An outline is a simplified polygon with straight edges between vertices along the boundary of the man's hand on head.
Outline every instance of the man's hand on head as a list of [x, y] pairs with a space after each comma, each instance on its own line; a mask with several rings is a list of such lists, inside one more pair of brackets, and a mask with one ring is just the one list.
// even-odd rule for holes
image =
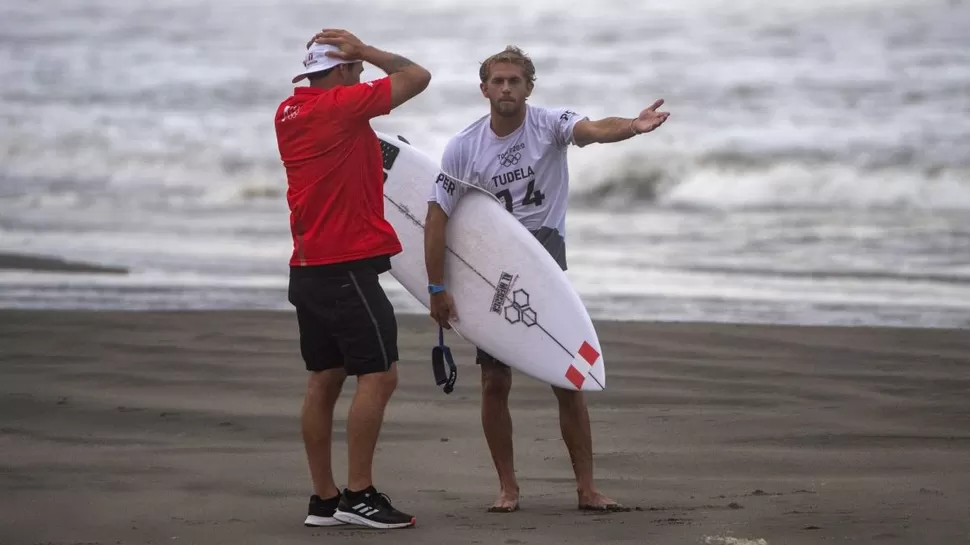
[[337, 48], [339, 51], [328, 51], [325, 55], [347, 61], [355, 61], [360, 60], [364, 50], [367, 46], [358, 38], [354, 34], [342, 29], [324, 29], [315, 34], [307, 43], [307, 49], [314, 43], [331, 45]]

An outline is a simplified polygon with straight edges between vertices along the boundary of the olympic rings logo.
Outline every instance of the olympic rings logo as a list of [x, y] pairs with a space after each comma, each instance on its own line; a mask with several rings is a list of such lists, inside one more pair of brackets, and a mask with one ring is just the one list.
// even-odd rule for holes
[[511, 154], [507, 154], [502, 156], [500, 162], [503, 167], [509, 167], [518, 164], [521, 159], [521, 153], [517, 152]]

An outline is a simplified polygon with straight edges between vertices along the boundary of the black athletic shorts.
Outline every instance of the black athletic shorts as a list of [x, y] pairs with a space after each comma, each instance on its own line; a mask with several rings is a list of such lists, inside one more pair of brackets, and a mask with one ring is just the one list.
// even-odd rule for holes
[[486, 352], [479, 348], [476, 348], [476, 364], [480, 365], [484, 362], [492, 363], [500, 367], [508, 367], [505, 363], [495, 358]]
[[322, 371], [343, 367], [349, 376], [387, 371], [398, 359], [397, 324], [393, 308], [378, 280], [378, 275], [391, 268], [388, 257], [335, 265], [291, 267], [287, 299], [296, 309], [300, 338], [300, 349], [307, 371]]

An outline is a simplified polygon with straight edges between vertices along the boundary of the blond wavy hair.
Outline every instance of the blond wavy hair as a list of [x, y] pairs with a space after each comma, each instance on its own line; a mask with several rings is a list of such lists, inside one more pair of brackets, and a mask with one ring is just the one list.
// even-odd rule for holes
[[530, 57], [518, 47], [513, 45], [507, 45], [504, 50], [485, 59], [481, 64], [479, 74], [482, 83], [486, 83], [489, 76], [492, 65], [496, 63], [505, 62], [520, 66], [524, 69], [527, 82], [530, 87], [534, 85], [535, 77], [535, 67]]

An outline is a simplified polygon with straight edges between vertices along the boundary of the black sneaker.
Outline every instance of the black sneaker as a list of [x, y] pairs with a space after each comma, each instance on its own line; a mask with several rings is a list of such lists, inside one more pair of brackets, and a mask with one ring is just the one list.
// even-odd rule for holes
[[372, 486], [364, 490], [356, 493], [345, 490], [334, 513], [333, 518], [344, 523], [361, 525], [381, 529], [393, 529], [414, 526], [416, 522], [415, 517], [401, 512], [392, 507], [389, 497], [379, 492]]
[[305, 520], [304, 525], [310, 527], [316, 527], [337, 526], [345, 524], [333, 517], [334, 513], [341, 498], [340, 493], [338, 495], [328, 499], [323, 499], [316, 495], [311, 496], [308, 508], [308, 515]]

